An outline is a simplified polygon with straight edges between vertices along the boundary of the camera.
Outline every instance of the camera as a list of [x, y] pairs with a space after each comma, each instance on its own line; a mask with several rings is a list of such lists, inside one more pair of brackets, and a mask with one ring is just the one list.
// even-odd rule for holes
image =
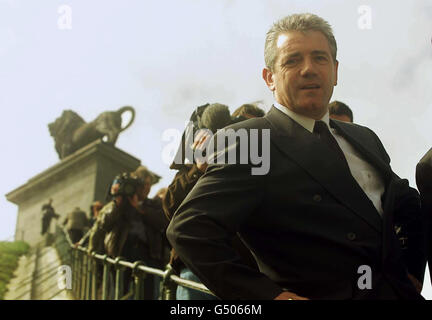
[[119, 196], [133, 196], [134, 193], [136, 193], [138, 187], [142, 186], [144, 184], [142, 180], [128, 173], [123, 173], [116, 176], [113, 181], [108, 191], [108, 197], [112, 198]]

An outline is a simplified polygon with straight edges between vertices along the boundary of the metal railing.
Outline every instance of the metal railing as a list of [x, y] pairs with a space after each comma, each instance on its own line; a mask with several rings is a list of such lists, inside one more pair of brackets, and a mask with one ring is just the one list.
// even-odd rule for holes
[[[178, 285], [213, 295], [203, 284], [184, 279], [174, 274], [174, 271], [168, 263], [165, 270], [158, 269], [147, 266], [141, 261], [130, 262], [124, 260], [120, 257], [112, 258], [106, 255], [101, 255], [94, 252], [88, 255], [87, 248], [80, 246], [74, 246], [70, 240], [68, 233], [61, 226], [56, 226], [55, 246], [63, 264], [72, 267], [72, 283], [71, 290], [74, 298], [80, 300], [145, 300], [145, 286], [144, 282], [147, 276], [153, 276], [155, 280], [160, 277], [159, 293], [158, 300], [176, 300], [176, 290]], [[130, 281], [125, 280], [125, 271], [131, 274]]]

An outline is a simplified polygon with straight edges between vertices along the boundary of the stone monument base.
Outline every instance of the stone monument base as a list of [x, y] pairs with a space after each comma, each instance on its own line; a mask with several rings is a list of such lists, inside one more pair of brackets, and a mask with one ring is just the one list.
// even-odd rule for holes
[[[15, 240], [22, 240], [32, 245], [44, 240], [41, 234], [42, 216], [42, 205], [48, 202], [49, 198], [53, 199], [52, 206], [60, 217], [57, 222], [62, 224], [67, 214], [77, 206], [88, 213], [92, 202], [96, 200], [105, 202], [109, 186], [116, 175], [122, 172], [135, 170], [140, 164], [140, 160], [111, 145], [99, 141], [95, 141], [65, 158], [55, 165], [34, 177], [25, 184], [10, 192], [6, 196], [8, 200], [18, 205], [18, 213], [15, 236]], [[54, 218], [47, 232], [54, 233]]]

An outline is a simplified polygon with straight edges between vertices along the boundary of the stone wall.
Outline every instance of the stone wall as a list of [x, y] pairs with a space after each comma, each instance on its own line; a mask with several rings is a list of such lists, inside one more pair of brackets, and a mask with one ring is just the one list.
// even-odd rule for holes
[[[89, 213], [89, 208], [92, 202], [96, 200], [105, 201], [106, 193], [111, 182], [115, 175], [125, 171], [134, 171], [140, 164], [140, 160], [117, 148], [99, 141], [97, 141], [83, 148], [31, 179], [25, 184], [10, 192], [6, 196], [8, 200], [18, 205], [18, 215], [15, 236], [15, 240], [23, 240], [33, 245], [42, 240], [41, 231], [42, 205], [53, 199], [52, 205], [57, 213], [61, 215], [59, 222], [63, 222], [66, 215], [76, 207], [80, 207], [84, 211]], [[54, 232], [54, 219], [51, 224], [51, 232]]]

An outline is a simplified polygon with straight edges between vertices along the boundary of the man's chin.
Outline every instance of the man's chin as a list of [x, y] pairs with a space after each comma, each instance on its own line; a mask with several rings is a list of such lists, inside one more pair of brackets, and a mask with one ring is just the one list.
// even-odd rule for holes
[[297, 113], [299, 113], [310, 118], [317, 120], [321, 119], [325, 114], [327, 111], [327, 105], [323, 105], [322, 103], [310, 102], [312, 103], [307, 103], [299, 105], [297, 108]]

